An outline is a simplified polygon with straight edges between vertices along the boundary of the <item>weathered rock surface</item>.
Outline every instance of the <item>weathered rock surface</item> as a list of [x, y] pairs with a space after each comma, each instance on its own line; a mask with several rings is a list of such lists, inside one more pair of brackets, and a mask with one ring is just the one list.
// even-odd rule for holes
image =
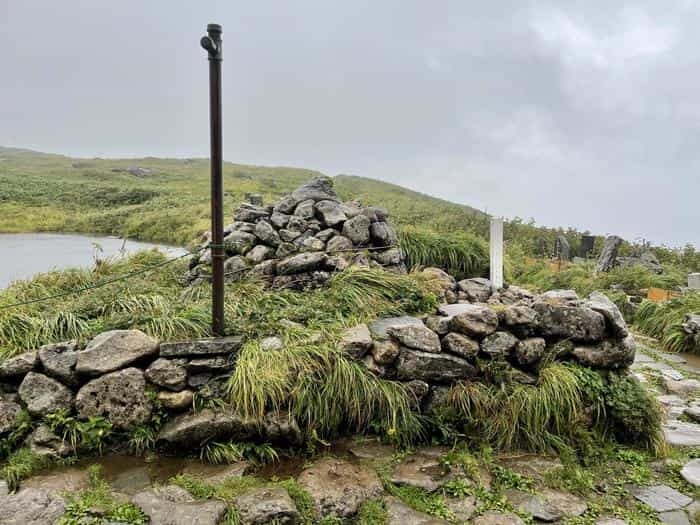
[[493, 511], [488, 511], [472, 520], [473, 525], [524, 525], [524, 523], [520, 517], [513, 513]]
[[695, 486], [700, 486], [700, 459], [694, 459], [687, 462], [682, 468], [680, 472], [681, 476], [689, 483]]
[[280, 487], [256, 489], [233, 499], [242, 525], [263, 525], [274, 523], [281, 525], [296, 525], [300, 519], [300, 515], [293, 501], [285, 489]]
[[591, 309], [603, 315], [605, 319], [608, 328], [615, 338], [624, 338], [629, 335], [629, 331], [623, 316], [616, 305], [605, 295], [600, 292], [595, 291], [590, 294], [588, 299], [585, 304]]
[[363, 215], [359, 215], [346, 221], [343, 226], [342, 231], [343, 236], [351, 240], [354, 245], [361, 246], [368, 244], [370, 240], [370, 219]]
[[366, 324], [361, 324], [345, 330], [339, 344], [340, 349], [354, 359], [362, 359], [373, 346], [373, 341], [369, 329]]
[[417, 511], [413, 509], [396, 498], [390, 497], [386, 499], [387, 518], [386, 525], [449, 525], [448, 521]]
[[331, 179], [325, 176], [316, 176], [311, 180], [298, 188], [291, 193], [291, 198], [298, 203], [306, 200], [321, 201], [326, 200], [339, 202], [339, 199], [333, 188], [333, 183]]
[[402, 349], [397, 362], [397, 370], [398, 378], [403, 380], [418, 379], [428, 382], [447, 383], [475, 376], [477, 372], [476, 368], [465, 360], [452, 355], [431, 353], [408, 349]]
[[458, 282], [458, 287], [465, 295], [467, 300], [471, 302], [480, 302], [485, 303], [490, 297], [492, 293], [492, 284], [490, 280], [483, 278], [470, 278]]
[[518, 363], [523, 366], [529, 366], [538, 363], [544, 355], [546, 347], [546, 341], [542, 338], [528, 338], [518, 342], [515, 348], [514, 355]]
[[216, 525], [224, 518], [227, 509], [225, 503], [217, 500], [197, 500], [184, 489], [173, 485], [150, 489], [136, 494], [132, 499], [132, 503], [143, 510], [150, 520], [150, 525]]
[[437, 334], [422, 324], [406, 324], [408, 325], [391, 326], [387, 328], [387, 333], [402, 345], [408, 348], [419, 350], [426, 352], [439, 353], [441, 350], [441, 343]]
[[20, 405], [14, 402], [0, 400], [0, 435], [11, 431], [16, 427], [21, 409]]
[[498, 317], [496, 313], [486, 306], [468, 304], [460, 305], [460, 312], [453, 316], [451, 323], [451, 329], [465, 335], [480, 338], [495, 332], [498, 326]]
[[505, 357], [509, 355], [519, 342], [517, 338], [508, 332], [498, 331], [485, 337], [481, 343], [481, 352], [492, 358]]
[[76, 407], [81, 417], [100, 416], [106, 418], [117, 429], [128, 430], [145, 423], [150, 419], [152, 411], [152, 403], [146, 393], [146, 384], [143, 372], [135, 367], [110, 373], [89, 382], [80, 389], [76, 396]]
[[474, 360], [479, 353], [480, 347], [478, 342], [466, 336], [453, 332], [449, 332], [442, 340], [441, 344], [444, 351], [458, 356], [468, 360]]
[[3, 525], [54, 525], [64, 513], [65, 507], [65, 500], [53, 491], [31, 488], [25, 488], [16, 493], [0, 498], [0, 515]]
[[232, 439], [243, 440], [250, 437], [253, 432], [252, 425], [239, 416], [231, 414], [227, 414], [207, 409], [199, 412], [183, 414], [172, 419], [163, 426], [158, 435], [158, 441], [165, 442], [171, 445], [185, 447], [198, 447], [207, 441], [221, 439]]
[[603, 315], [586, 307], [569, 306], [537, 301], [533, 306], [539, 317], [541, 334], [546, 337], [562, 339], [570, 339], [585, 342], [597, 342], [603, 340], [605, 329], [605, 321]]
[[576, 346], [573, 351], [574, 358], [581, 364], [594, 368], [623, 368], [632, 364], [634, 360], [636, 345], [632, 336], [629, 336], [624, 339], [619, 341], [611, 340], [607, 340], [595, 345], [584, 345]]
[[50, 430], [48, 426], [44, 424], [40, 424], [27, 439], [27, 443], [32, 453], [40, 457], [45, 457], [58, 458], [67, 456], [73, 453], [74, 451], [70, 444]]
[[656, 485], [654, 486], [627, 486], [628, 491], [637, 499], [648, 505], [658, 512], [662, 512], [671, 511], [682, 508], [688, 505], [692, 502], [691, 498], [666, 485]]
[[566, 517], [572, 517], [579, 516], [585, 512], [587, 508], [585, 502], [576, 496], [568, 493], [549, 489], [544, 489], [538, 494], [533, 494], [515, 489], [509, 489], [505, 491], [505, 495], [511, 505], [518, 510], [531, 514], [535, 519], [546, 522], [554, 522]]
[[406, 316], [401, 317], [396, 317], [377, 319], [369, 325], [370, 333], [376, 339], [381, 340], [385, 340], [389, 338], [388, 329], [408, 325], [418, 326], [423, 324], [420, 320], [414, 317]]
[[36, 366], [38, 362], [38, 355], [37, 351], [29, 351], [10, 358], [0, 363], [0, 378], [4, 379], [8, 379], [22, 376], [33, 370]]
[[281, 275], [291, 275], [316, 270], [321, 268], [325, 262], [327, 255], [322, 252], [308, 252], [290, 256], [282, 260], [277, 263], [277, 273]]
[[607, 237], [597, 263], [596, 268], [596, 273], [607, 272], [613, 268], [617, 263], [617, 256], [619, 248], [623, 241], [620, 237], [613, 235]]
[[30, 413], [35, 416], [45, 416], [50, 413], [60, 410], [70, 411], [73, 404], [73, 394], [67, 387], [57, 381], [42, 374], [34, 372], [29, 372], [25, 377], [19, 388], [19, 395]]
[[360, 506], [365, 500], [380, 496], [383, 491], [382, 483], [374, 470], [369, 467], [330, 457], [319, 460], [302, 472], [298, 477], [298, 481], [310, 494], [313, 500], [316, 513], [321, 516], [333, 515], [342, 518], [350, 517], [357, 513]]
[[400, 463], [396, 464], [391, 474], [391, 482], [400, 486], [408, 486], [420, 489], [429, 492], [434, 492], [455, 477], [448, 466], [442, 464], [440, 456], [422, 453], [420, 451], [404, 458]]
[[45, 374], [54, 378], [69, 386], [75, 386], [78, 382], [75, 369], [78, 355], [77, 351], [77, 342], [72, 341], [62, 343], [46, 345], [41, 347], [38, 352], [38, 357]]
[[90, 341], [84, 351], [78, 353], [75, 370], [80, 374], [97, 375], [115, 371], [140, 359], [154, 355], [158, 350], [158, 341], [138, 330], [114, 330], [100, 334]]
[[181, 411], [192, 407], [194, 396], [193, 390], [183, 390], [178, 392], [164, 391], [159, 392], [157, 398], [160, 404], [166, 409], [174, 411]]
[[151, 383], [170, 390], [177, 391], [183, 390], [187, 384], [187, 370], [185, 366], [187, 362], [185, 359], [171, 359], [159, 358], [152, 363], [145, 371], [145, 376]]
[[384, 341], [376, 341], [373, 343], [371, 353], [375, 362], [380, 365], [388, 365], [394, 362], [400, 353], [400, 347], [395, 342], [388, 340]]
[[194, 357], [216, 355], [229, 354], [238, 350], [242, 345], [244, 339], [240, 336], [230, 336], [219, 338], [211, 338], [189, 341], [161, 343], [160, 348], [160, 357]]

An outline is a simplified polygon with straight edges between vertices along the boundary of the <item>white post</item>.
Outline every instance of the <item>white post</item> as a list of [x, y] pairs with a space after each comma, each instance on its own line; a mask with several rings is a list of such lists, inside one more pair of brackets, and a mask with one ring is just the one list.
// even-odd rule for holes
[[492, 216], [490, 224], [490, 280], [495, 291], [503, 287], [503, 220]]

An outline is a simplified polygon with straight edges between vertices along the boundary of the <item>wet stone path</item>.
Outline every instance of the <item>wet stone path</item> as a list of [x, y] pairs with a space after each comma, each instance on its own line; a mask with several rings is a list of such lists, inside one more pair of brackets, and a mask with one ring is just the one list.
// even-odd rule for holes
[[[614, 495], [615, 506], [605, 505], [605, 495], [599, 499], [580, 496], [571, 480], [586, 474], [574, 469], [575, 476], [561, 458], [530, 454], [514, 454], [488, 457], [459, 453], [444, 447], [424, 447], [405, 453], [366, 437], [334, 444], [327, 453], [311, 458], [290, 458], [258, 469], [245, 461], [227, 465], [204, 465], [196, 459], [116, 456], [81, 460], [70, 466], [54, 469], [23, 481], [18, 491], [12, 494], [5, 483], [0, 481], [0, 525], [115, 525], [122, 523], [165, 525], [307, 524], [428, 525], [467, 523], [477, 525], [521, 525], [540, 523], [575, 525], [642, 525], [655, 523], [685, 525], [700, 522], [700, 448], [700, 401], [700, 368], [681, 356], [658, 352], [652, 340], [638, 337], [639, 347], [632, 371], [661, 404], [665, 412], [664, 435], [673, 452], [666, 458], [641, 466], [630, 460], [628, 466], [653, 475], [627, 475], [625, 485], [608, 488], [606, 480], [592, 479], [593, 492]], [[93, 463], [100, 466], [99, 483], [90, 477]]]

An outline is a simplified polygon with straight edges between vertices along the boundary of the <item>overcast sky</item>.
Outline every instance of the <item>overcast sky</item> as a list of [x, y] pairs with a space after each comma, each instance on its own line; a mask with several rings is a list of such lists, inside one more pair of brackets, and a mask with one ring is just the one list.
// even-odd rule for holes
[[691, 0], [633, 1], [385, 1], [190, 1], [0, 0], [0, 144], [86, 157], [161, 156], [208, 156], [207, 56], [198, 43], [209, 21], [224, 25], [224, 158], [234, 162], [314, 168], [331, 175], [346, 173], [381, 179], [509, 217], [534, 217], [539, 224], [568, 226], [677, 245], [700, 240], [700, 2]]

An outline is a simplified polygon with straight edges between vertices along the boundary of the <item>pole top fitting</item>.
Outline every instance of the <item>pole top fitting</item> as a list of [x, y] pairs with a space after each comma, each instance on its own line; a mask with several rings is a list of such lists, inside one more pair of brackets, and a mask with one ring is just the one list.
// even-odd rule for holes
[[222, 61], [222, 43], [221, 39], [222, 29], [221, 25], [217, 24], [207, 24], [207, 31], [208, 35], [203, 36], [200, 41], [201, 46], [208, 52], [209, 60], [218, 61]]

